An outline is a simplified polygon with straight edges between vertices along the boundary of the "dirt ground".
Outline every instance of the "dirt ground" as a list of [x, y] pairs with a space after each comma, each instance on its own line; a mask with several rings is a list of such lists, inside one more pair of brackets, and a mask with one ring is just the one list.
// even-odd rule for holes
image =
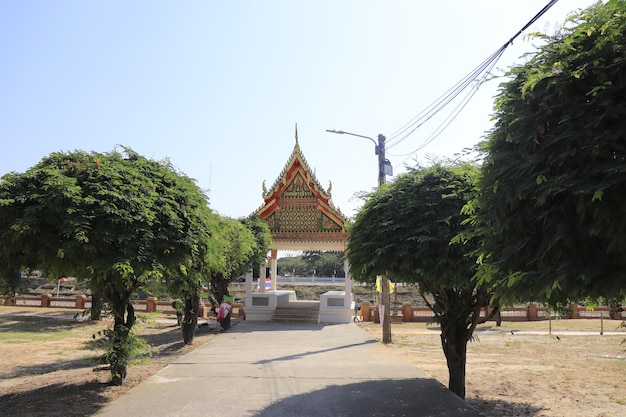
[[[501, 417], [535, 416], [540, 417], [611, 417], [626, 416], [626, 344], [622, 344], [626, 335], [619, 321], [604, 321], [604, 334], [600, 335], [601, 325], [599, 320], [553, 320], [551, 336], [548, 322], [503, 323], [502, 327], [495, 327], [495, 323], [481, 325], [475, 333], [477, 340], [468, 344], [468, 357], [466, 371], [466, 400], [484, 416]], [[392, 344], [388, 345], [390, 353], [404, 357], [446, 386], [448, 382], [448, 373], [444, 355], [441, 348], [439, 329], [418, 323], [403, 323], [392, 326]], [[366, 323], [361, 326], [380, 341], [382, 332], [379, 324]]]
[[111, 323], [106, 321], [99, 322], [77, 321], [74, 317], [75, 311], [64, 309], [21, 308], [0, 306], [0, 356], [2, 363], [0, 370], [0, 416], [25, 417], [39, 417], [86, 416], [93, 415], [109, 401], [121, 395], [162, 368], [177, 357], [192, 350], [216, 335], [216, 330], [205, 326], [199, 327], [193, 346], [184, 346], [181, 331], [173, 319], [166, 322], [152, 321], [142, 324], [137, 333], [143, 335], [156, 351], [151, 358], [129, 368], [126, 386], [110, 386], [110, 370], [95, 371], [94, 359], [99, 354], [89, 348], [93, 333], [108, 327]]
[[[487, 417], [531, 416], [542, 417], [610, 417], [626, 415], [626, 345], [622, 344], [626, 334], [616, 321], [604, 322], [604, 335], [599, 336], [599, 322], [595, 320], [564, 320], [552, 325], [553, 335], [547, 334], [547, 322], [521, 323], [504, 323], [500, 329], [484, 324], [477, 333], [478, 340], [468, 345], [467, 386], [467, 401]], [[126, 386], [115, 387], [108, 385], [109, 371], [94, 371], [93, 358], [98, 354], [87, 347], [92, 334], [109, 326], [106, 322], [77, 321], [72, 310], [0, 307], [0, 357], [3, 365], [0, 369], [0, 416], [41, 416], [52, 417], [93, 415], [109, 401], [119, 396], [163, 367], [173, 359], [218, 336], [218, 332], [208, 326], [200, 327], [193, 346], [183, 346], [180, 330], [173, 322], [150, 321], [138, 331], [157, 349], [157, 353], [146, 363], [130, 367]], [[440, 345], [438, 329], [417, 323], [405, 323], [392, 326], [393, 343], [388, 346], [389, 354], [402, 356], [447, 386], [448, 377], [445, 361]], [[381, 337], [380, 325], [366, 323], [360, 325], [375, 337]]]

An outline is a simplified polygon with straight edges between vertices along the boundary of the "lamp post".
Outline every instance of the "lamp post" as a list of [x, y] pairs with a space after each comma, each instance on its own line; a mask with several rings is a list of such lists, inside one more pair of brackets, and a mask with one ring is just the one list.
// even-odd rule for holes
[[[386, 137], [380, 133], [378, 136], [378, 143], [371, 137], [338, 130], [329, 130], [325, 130], [330, 133], [344, 134], [368, 139], [375, 143], [375, 153], [378, 157], [378, 186], [380, 187], [386, 183], [386, 170], [385, 145]], [[387, 278], [383, 275], [381, 278], [381, 299], [382, 313], [381, 318], [383, 333], [383, 343], [391, 343], [391, 322], [390, 307], [389, 284]]]

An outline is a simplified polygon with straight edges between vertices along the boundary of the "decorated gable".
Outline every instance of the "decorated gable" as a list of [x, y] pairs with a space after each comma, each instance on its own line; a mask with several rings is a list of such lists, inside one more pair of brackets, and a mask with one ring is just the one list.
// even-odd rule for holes
[[309, 248], [313, 242], [320, 244], [326, 243], [343, 244], [347, 238], [345, 226], [346, 219], [340, 211], [334, 207], [331, 198], [332, 183], [326, 190], [320, 185], [305, 159], [299, 145], [296, 130], [296, 143], [289, 159], [283, 170], [269, 190], [263, 182], [263, 193], [264, 205], [255, 213], [266, 222], [271, 230], [274, 244], [280, 248], [293, 248], [294, 244], [299, 243]]
[[286, 186], [280, 198], [302, 199], [300, 198], [315, 198], [315, 196], [306, 182], [301, 172], [296, 172], [295, 176], [291, 179], [290, 183]]

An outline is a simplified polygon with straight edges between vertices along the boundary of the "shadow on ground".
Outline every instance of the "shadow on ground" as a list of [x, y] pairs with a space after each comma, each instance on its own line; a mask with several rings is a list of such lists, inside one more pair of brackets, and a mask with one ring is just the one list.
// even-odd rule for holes
[[468, 400], [469, 404], [481, 412], [481, 416], [490, 417], [498, 417], [521, 416], [530, 417], [535, 416], [546, 409], [536, 407], [527, 403], [519, 403], [509, 402], [502, 400], [492, 400], [477, 398], [472, 398]]
[[[83, 384], [53, 384], [40, 388], [16, 394], [11, 394], [0, 396], [0, 415], [16, 417], [47, 417], [53, 415], [76, 416], [84, 416], [93, 415], [102, 408], [108, 399], [103, 393], [110, 385], [98, 382], [90, 382]], [[56, 414], [60, 409], [63, 414]], [[41, 403], [44, 398], [46, 403]]]
[[96, 356], [92, 357], [61, 361], [56, 361], [52, 363], [45, 363], [16, 367], [12, 369], [10, 374], [6, 376], [3, 376], [3, 379], [8, 379], [27, 376], [37, 375], [41, 375], [58, 371], [85, 368], [89, 369], [96, 364]]
[[18, 332], [29, 333], [56, 332], [65, 331], [80, 327], [88, 327], [93, 326], [93, 322], [75, 320], [71, 314], [53, 314], [57, 312], [50, 312], [47, 314], [43, 314], [36, 316], [22, 312], [15, 312], [0, 316], [0, 332]]
[[257, 413], [255, 417], [295, 416], [304, 417], [319, 417], [323, 416], [336, 417], [354, 416], [365, 417], [404, 416], [418, 416], [479, 417], [478, 412], [461, 399], [450, 392], [440, 384], [434, 384], [432, 380], [426, 379], [404, 379], [400, 380], [375, 380], [346, 385], [332, 386], [316, 391], [291, 397], [277, 402]]

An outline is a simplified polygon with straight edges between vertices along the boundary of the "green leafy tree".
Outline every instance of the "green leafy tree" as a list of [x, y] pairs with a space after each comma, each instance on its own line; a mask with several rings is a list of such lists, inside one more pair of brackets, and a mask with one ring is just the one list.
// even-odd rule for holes
[[320, 275], [316, 268], [319, 261], [321, 259], [322, 253], [321, 251], [306, 251], [301, 255], [307, 266], [306, 271], [306, 275], [312, 276], [315, 275]]
[[255, 245], [254, 250], [249, 259], [249, 262], [257, 266], [262, 260], [266, 259], [272, 243], [272, 235], [267, 223], [254, 214], [240, 220], [243, 225], [251, 231], [254, 237], [256, 245]]
[[474, 240], [457, 238], [465, 230], [467, 217], [462, 212], [463, 207], [475, 194], [473, 182], [477, 169], [469, 165], [451, 166], [435, 165], [428, 168], [411, 169], [408, 173], [399, 176], [395, 182], [379, 189], [371, 194], [357, 215], [349, 236], [347, 254], [353, 276], [360, 281], [370, 281], [377, 275], [392, 275], [405, 282], [417, 283], [424, 300], [435, 314], [435, 319], [441, 326], [441, 342], [449, 370], [449, 389], [461, 397], [465, 398], [466, 348], [480, 317], [480, 310], [489, 302], [489, 294], [472, 280], [476, 267], [475, 259], [467, 255], [477, 248]]
[[600, 3], [571, 16], [561, 30], [553, 36], [537, 35], [546, 43], [526, 63], [509, 71], [510, 80], [502, 84], [495, 105], [495, 126], [479, 148], [485, 153], [479, 184], [480, 191], [475, 218], [478, 234], [484, 237], [482, 278], [486, 281], [504, 282], [505, 298], [542, 301], [553, 306], [588, 296], [623, 297], [626, 286], [626, 198], [626, 56], [626, 1], [611, 1]]
[[283, 275], [287, 274], [292, 275], [301, 275], [299, 276], [308, 275], [307, 272], [310, 268], [310, 267], [301, 255], [298, 256], [278, 258], [277, 265], [277, 273]]
[[24, 282], [22, 279], [22, 275], [20, 271], [14, 272], [12, 275], [10, 270], [7, 270], [4, 275], [0, 276], [0, 294], [15, 296], [21, 290], [25, 287]]
[[[246, 227], [252, 231], [256, 242], [256, 246], [249, 260], [249, 266], [253, 271], [253, 276], [258, 277], [262, 276], [259, 270], [261, 264], [264, 263], [267, 258], [268, 253], [272, 240], [271, 232], [266, 222], [256, 215], [254, 214], [241, 220]], [[247, 272], [247, 268], [246, 270], [242, 272]]]
[[344, 277], [345, 275], [343, 261], [344, 252], [339, 252], [306, 251], [302, 255], [291, 257], [284, 257], [279, 259], [277, 267], [279, 275], [290, 274], [302, 275], [313, 275], [314, 271], [316, 276], [333, 277], [331, 276]]
[[212, 250], [208, 260], [208, 268], [210, 283], [209, 289], [215, 304], [219, 304], [225, 295], [229, 295], [228, 285], [233, 279], [249, 270], [252, 257], [256, 254], [257, 242], [251, 229], [247, 228], [243, 222], [225, 217], [220, 218], [216, 233], [211, 243]]
[[173, 295], [181, 299], [173, 303], [177, 308], [177, 315], [181, 329], [184, 343], [190, 346], [193, 342], [198, 323], [198, 318], [200, 307], [200, 299], [205, 290], [206, 277], [210, 275], [212, 271], [211, 266], [218, 262], [217, 260], [221, 255], [218, 251], [219, 243], [218, 243], [222, 225], [220, 216], [208, 210], [201, 210], [196, 213], [198, 217], [198, 223], [196, 240], [192, 254], [192, 259], [188, 266], [183, 266], [178, 273], [170, 274], [165, 277], [166, 289]]
[[204, 220], [210, 210], [205, 196], [192, 180], [176, 171], [168, 161], [158, 162], [146, 159], [128, 148], [110, 153], [89, 153], [81, 151], [52, 154], [24, 173], [8, 173], [0, 180], [0, 273], [5, 277], [24, 267], [42, 268], [52, 276], [71, 275], [81, 277], [96, 294], [100, 294], [109, 306], [114, 319], [113, 329], [108, 333], [109, 341], [106, 357], [110, 363], [113, 384], [123, 384], [133, 351], [132, 331], [137, 319], [132, 303], [133, 297], [145, 283], [173, 276], [185, 276], [203, 258], [202, 245], [211, 236]]
[[314, 268], [317, 276], [327, 277], [331, 277], [335, 276], [340, 277], [345, 277], [343, 257], [344, 253], [342, 252], [323, 252], [314, 264]]

